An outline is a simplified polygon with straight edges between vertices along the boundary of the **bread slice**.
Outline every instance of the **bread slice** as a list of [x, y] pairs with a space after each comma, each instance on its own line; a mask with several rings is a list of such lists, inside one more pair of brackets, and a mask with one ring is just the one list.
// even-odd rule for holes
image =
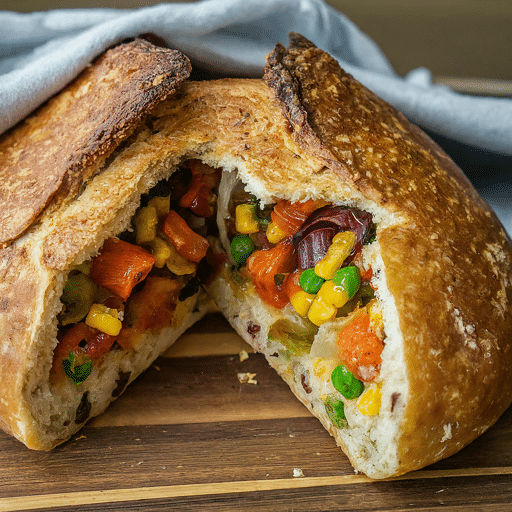
[[[217, 198], [215, 213], [206, 220], [209, 253], [194, 273], [179, 278], [172, 273], [164, 278], [179, 281], [181, 289], [196, 277], [239, 334], [266, 357], [300, 399], [334, 437], [356, 469], [373, 478], [384, 478], [420, 468], [458, 451], [493, 424], [511, 402], [512, 325], [507, 312], [512, 291], [510, 277], [512, 254], [510, 241], [496, 217], [448, 156], [414, 125], [340, 69], [334, 59], [295, 33], [287, 49], [280, 45], [269, 55], [264, 80], [233, 79], [182, 83], [178, 92], [156, 106], [127, 141], [92, 170], [84, 170], [77, 189], [57, 188], [48, 205], [28, 228], [6, 229], [2, 254], [2, 283], [0, 385], [4, 391], [0, 407], [1, 426], [31, 448], [48, 449], [69, 437], [90, 417], [99, 413], [191, 323], [211, 306], [203, 290], [176, 302], [176, 313], [167, 326], [149, 331], [124, 348], [118, 344], [92, 363], [92, 373], [82, 383], [55, 377], [54, 352], [65, 329], [59, 324], [66, 282], [99, 252], [107, 239], [118, 236], [125, 239], [134, 228], [133, 218], [146, 204], [145, 193], [184, 175], [190, 161], [201, 162], [199, 173], [223, 173], [208, 197]], [[371, 300], [354, 303], [352, 308], [316, 325], [289, 303], [272, 305], [251, 273], [254, 260], [234, 262], [230, 247], [234, 234], [241, 231], [235, 223], [234, 202], [238, 196], [275, 210], [275, 205], [314, 202], [314, 211], [335, 206], [370, 215], [375, 236], [365, 235], [353, 262], [373, 291]], [[383, 345], [379, 361], [355, 367], [360, 388], [358, 397], [346, 398], [331, 375], [341, 365], [346, 329], [365, 315], [371, 319], [370, 329]], [[279, 245], [253, 232], [260, 254]], [[280, 269], [274, 284], [281, 293], [293, 268]], [[197, 231], [201, 229], [189, 206], [177, 209]], [[295, 250], [307, 231], [281, 239]], [[6, 149], [23, 134], [20, 127], [3, 140]]]

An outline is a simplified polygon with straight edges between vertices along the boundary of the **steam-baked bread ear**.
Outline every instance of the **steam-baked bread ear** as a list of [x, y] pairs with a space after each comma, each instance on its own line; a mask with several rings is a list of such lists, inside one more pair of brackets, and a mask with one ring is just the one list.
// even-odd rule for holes
[[[118, 350], [107, 353], [85, 383], [51, 382], [52, 353], [55, 346], [61, 293], [70, 270], [95, 255], [106, 239], [129, 229], [143, 193], [193, 158], [222, 171], [217, 204], [218, 241], [210, 240], [217, 256], [227, 253], [227, 263], [203, 284], [234, 327], [255, 349], [260, 350], [335, 438], [357, 469], [376, 479], [423, 467], [460, 449], [495, 422], [511, 401], [512, 325], [507, 313], [511, 294], [510, 272], [512, 257], [510, 242], [497, 218], [450, 159], [423, 132], [341, 70], [335, 60], [295, 33], [287, 50], [279, 44], [269, 56], [264, 80], [228, 80], [182, 83], [179, 92], [158, 105], [130, 139], [73, 193], [58, 190], [50, 205], [20, 237], [3, 250], [0, 385], [9, 390], [0, 404], [2, 427], [33, 448], [48, 448], [65, 439], [91, 416], [100, 412], [175, 336], [207, 307], [196, 294], [182, 310], [177, 324], [158, 334], [149, 332], [136, 355]], [[348, 321], [344, 316], [322, 324], [302, 351], [277, 334], [275, 324], [283, 319], [304, 327], [303, 321], [290, 304], [278, 309], [263, 300], [251, 280], [240, 281], [229, 255], [233, 220], [231, 195], [245, 188], [263, 204], [314, 199], [316, 206], [334, 204], [369, 213], [376, 227], [376, 238], [365, 240], [358, 264], [362, 270], [372, 268], [377, 308], [385, 333], [379, 375], [368, 387], [378, 388], [382, 399], [377, 414], [362, 415], [356, 401], [341, 399], [329, 377], [338, 362], [337, 337]], [[345, 405], [346, 422], [334, 420], [324, 397], [334, 395]]]

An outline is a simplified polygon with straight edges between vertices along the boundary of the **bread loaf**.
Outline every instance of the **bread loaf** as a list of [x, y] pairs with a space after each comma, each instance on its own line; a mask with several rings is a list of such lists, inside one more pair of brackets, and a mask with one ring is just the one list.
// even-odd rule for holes
[[[112, 112], [102, 118], [89, 112], [86, 140], [102, 140], [77, 151], [78, 136], [51, 153], [59, 165], [51, 166], [45, 158], [21, 165], [58, 122], [60, 132], [69, 133], [75, 119], [56, 121], [58, 111], [73, 108], [106, 78], [96, 74], [105, 61], [100, 60], [80, 79], [0, 141], [2, 181], [27, 201], [14, 210], [15, 200], [3, 195], [0, 210], [2, 242], [0, 341], [1, 426], [31, 448], [49, 449], [68, 438], [91, 417], [102, 412], [114, 398], [214, 302], [240, 335], [265, 357], [347, 454], [355, 469], [375, 478], [395, 476], [427, 465], [455, 453], [491, 426], [512, 401], [512, 324], [509, 318], [512, 252], [509, 239], [495, 215], [448, 156], [417, 127], [343, 71], [334, 59], [298, 34], [291, 34], [288, 48], [279, 44], [268, 57], [264, 79], [229, 79], [199, 82], [183, 81], [190, 70], [185, 57], [138, 42], [112, 50], [127, 55], [134, 45], [167, 60], [166, 71], [143, 70], [137, 80], [155, 87], [170, 83], [150, 104], [131, 99], [141, 108], [121, 129], [110, 129]], [[74, 318], [71, 284], [80, 279], [94, 288], [91, 301], [104, 307], [97, 318], [123, 327], [119, 334], [104, 334], [89, 317]], [[129, 244], [135, 270], [126, 298], [111, 274], [110, 261], [128, 261], [123, 244]], [[97, 330], [84, 341], [70, 335], [80, 323]], [[121, 91], [119, 99], [105, 100], [106, 110], [118, 102], [134, 112]], [[112, 344], [99, 355], [94, 347], [107, 337]], [[137, 266], [142, 259], [150, 261], [147, 275]], [[150, 297], [157, 297], [144, 312], [139, 304]]]

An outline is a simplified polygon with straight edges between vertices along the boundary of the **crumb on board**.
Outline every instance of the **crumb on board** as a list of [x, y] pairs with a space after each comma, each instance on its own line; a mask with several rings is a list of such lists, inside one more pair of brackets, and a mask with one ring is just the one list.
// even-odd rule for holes
[[241, 363], [249, 358], [249, 355], [246, 350], [241, 350], [239, 353], [239, 357]]
[[293, 471], [293, 477], [297, 478], [302, 477], [304, 477], [304, 474], [302, 469], [300, 468], [294, 468]]
[[253, 378], [257, 375], [254, 373], [238, 373], [237, 376], [240, 383], [245, 384], [243, 383], [250, 384], [257, 384], [258, 382]]

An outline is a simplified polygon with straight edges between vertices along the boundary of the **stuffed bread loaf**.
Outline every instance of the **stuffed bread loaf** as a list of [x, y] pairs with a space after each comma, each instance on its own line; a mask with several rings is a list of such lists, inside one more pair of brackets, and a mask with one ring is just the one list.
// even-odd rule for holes
[[[31, 448], [48, 449], [65, 440], [107, 405], [192, 323], [210, 308], [209, 295], [244, 339], [265, 356], [299, 398], [332, 434], [357, 470], [377, 479], [415, 470], [458, 451], [494, 423], [511, 402], [512, 326], [509, 318], [511, 246], [498, 219], [447, 155], [415, 126], [341, 70], [330, 56], [296, 33], [287, 49], [278, 44], [268, 57], [264, 79], [183, 82], [189, 71], [187, 59], [139, 41], [110, 51], [104, 59], [137, 49], [165, 57], [170, 64], [144, 81], [153, 87], [168, 84], [151, 105], [143, 105], [122, 134], [107, 129], [108, 122], [90, 116], [90, 132], [110, 142], [90, 147], [70, 165], [68, 160], [78, 147], [64, 146], [59, 175], [45, 180], [27, 178], [21, 162], [32, 141], [43, 141], [49, 117], [75, 104], [76, 96], [101, 82], [104, 75], [82, 77], [21, 126], [5, 136], [1, 143], [3, 181], [34, 198], [9, 217], [15, 202], [7, 196], [3, 199], [1, 311], [1, 426]], [[102, 69], [102, 59], [88, 71]]]

